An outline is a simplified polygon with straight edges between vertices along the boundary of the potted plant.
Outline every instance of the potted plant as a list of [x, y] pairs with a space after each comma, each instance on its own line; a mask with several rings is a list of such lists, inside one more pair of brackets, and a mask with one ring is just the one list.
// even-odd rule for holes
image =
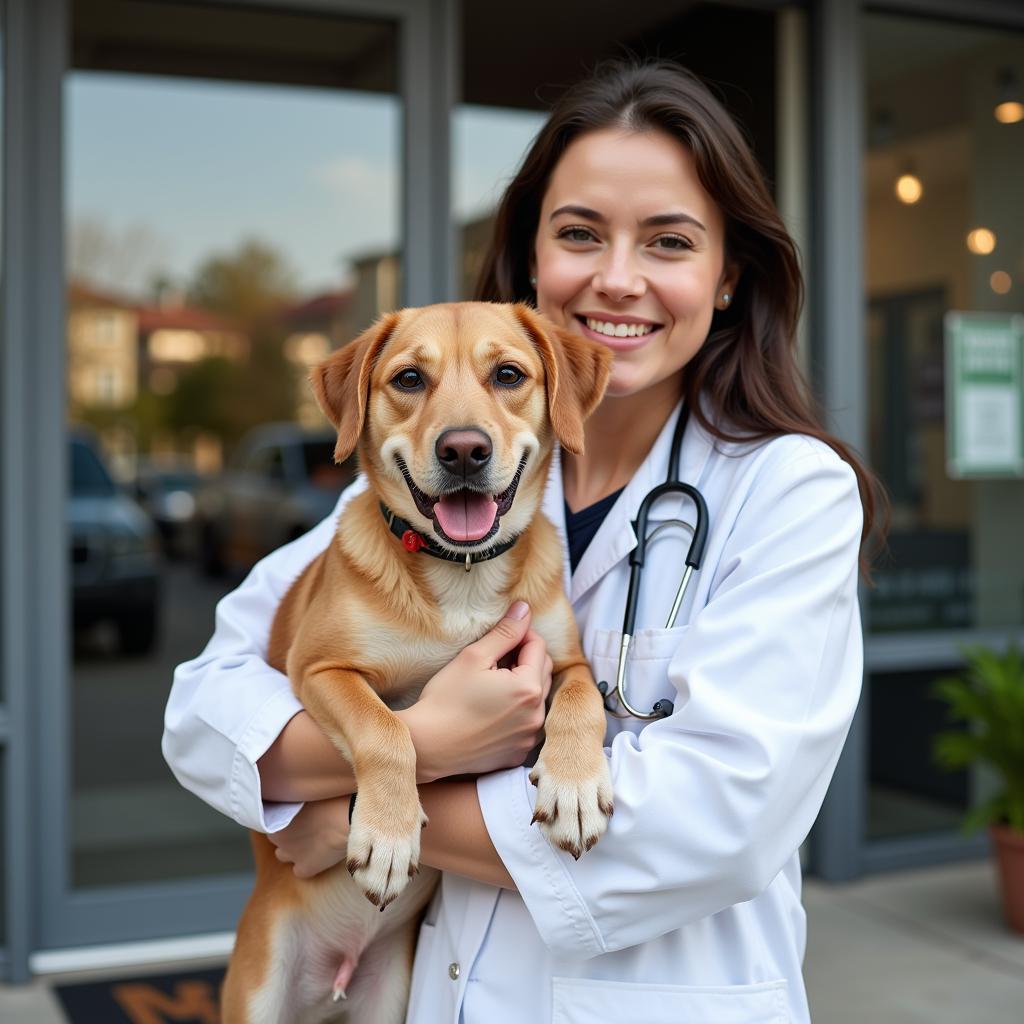
[[996, 794], [972, 810], [964, 821], [966, 832], [988, 825], [995, 849], [1007, 920], [1011, 928], [1024, 934], [1024, 656], [1013, 646], [1003, 654], [977, 646], [964, 651], [967, 663], [963, 675], [936, 681], [934, 693], [948, 705], [950, 720], [967, 723], [967, 730], [946, 732], [936, 737], [934, 750], [937, 760], [944, 768], [955, 769], [984, 764], [993, 770], [1001, 786]]

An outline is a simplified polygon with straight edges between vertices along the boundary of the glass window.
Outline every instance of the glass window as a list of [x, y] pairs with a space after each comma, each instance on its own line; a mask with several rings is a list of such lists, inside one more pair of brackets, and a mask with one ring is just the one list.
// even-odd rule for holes
[[864, 158], [870, 455], [892, 495], [893, 517], [888, 559], [877, 570], [877, 588], [869, 594], [871, 628], [874, 633], [1011, 626], [1024, 622], [1024, 547], [1019, 542], [1020, 523], [1024, 521], [1024, 478], [1010, 474], [963, 480], [949, 470], [947, 454], [951, 417], [945, 348], [947, 313], [960, 311], [1004, 317], [1024, 311], [1024, 209], [1020, 201], [1020, 182], [1024, 177], [1024, 105], [1017, 114], [1012, 102], [1024, 103], [1024, 37], [1006, 32], [882, 15], [865, 18], [867, 151]]
[[327, 516], [347, 478], [323, 474], [316, 488], [289, 482], [287, 495], [223, 470], [247, 437], [273, 420], [275, 444], [267, 449], [283, 481], [285, 443], [298, 453], [307, 436], [319, 442], [329, 430], [306, 383], [309, 368], [397, 302], [401, 107], [396, 92], [396, 30], [391, 22], [199, 5], [80, 0], [73, 4], [73, 66], [66, 82], [67, 340], [73, 483], [68, 510], [73, 567], [72, 788], [73, 884], [78, 888], [248, 871], [252, 862], [245, 831], [181, 789], [162, 760], [160, 744], [164, 706], [175, 665], [200, 653], [213, 630], [215, 604], [255, 560]]
[[504, 189], [516, 172], [532, 140], [547, 118], [543, 112], [463, 105], [456, 110], [453, 119], [453, 170], [454, 214], [461, 233], [462, 271], [459, 280], [461, 298], [472, 298], [485, 255], [492, 236], [494, 211]]
[[[996, 324], [1024, 311], [1024, 208], [1019, 199], [1024, 174], [1024, 36], [1018, 33], [871, 13], [865, 17], [866, 151], [864, 155], [869, 446], [871, 461], [892, 495], [892, 526], [887, 555], [876, 570], [876, 587], [868, 592], [869, 627], [874, 634], [901, 634], [1019, 627], [1024, 620], [1024, 546], [1019, 541], [1024, 512], [1024, 478], [1005, 473], [964, 480], [949, 465], [953, 379], [948, 373], [947, 336], [951, 313], [981, 314]], [[870, 729], [868, 835], [874, 839], [956, 831], [967, 809], [985, 795], [982, 772], [947, 773], [936, 768], [932, 749], [935, 734], [951, 728], [931, 689], [934, 680], [959, 669], [875, 672], [869, 678]], [[1001, 442], [1002, 423], [990, 417], [981, 424]]]

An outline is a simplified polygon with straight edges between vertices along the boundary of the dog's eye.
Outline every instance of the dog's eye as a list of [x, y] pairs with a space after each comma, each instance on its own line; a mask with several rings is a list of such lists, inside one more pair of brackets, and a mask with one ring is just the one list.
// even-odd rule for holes
[[494, 382], [500, 386], [509, 387], [516, 386], [525, 379], [525, 375], [516, 367], [512, 365], [503, 365], [497, 369], [494, 375]]
[[411, 369], [407, 369], [402, 371], [393, 378], [392, 384], [402, 390], [409, 391], [413, 391], [421, 389], [424, 383], [422, 378], [418, 371]]

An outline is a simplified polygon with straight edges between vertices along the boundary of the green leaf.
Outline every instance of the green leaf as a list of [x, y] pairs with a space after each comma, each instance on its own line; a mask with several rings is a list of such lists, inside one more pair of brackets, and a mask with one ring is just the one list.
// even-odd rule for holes
[[1007, 816], [1005, 795], [1001, 794], [973, 808], [967, 813], [962, 824], [962, 831], [967, 834], [976, 832], [990, 824], [1004, 820]]
[[967, 816], [964, 828], [975, 829], [991, 821], [1006, 820], [1024, 832], [1024, 658], [1018, 649], [1011, 647], [1003, 653], [975, 646], [963, 651], [966, 663], [962, 675], [940, 678], [931, 686], [932, 695], [946, 705], [950, 722], [964, 723], [963, 727], [938, 734], [933, 741], [933, 755], [937, 764], [949, 771], [984, 763], [991, 765], [1006, 787], [997, 797], [973, 809]]

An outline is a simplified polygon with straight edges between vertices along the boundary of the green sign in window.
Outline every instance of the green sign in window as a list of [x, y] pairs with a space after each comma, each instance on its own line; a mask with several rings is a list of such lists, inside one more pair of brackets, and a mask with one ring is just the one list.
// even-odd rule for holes
[[968, 312], [949, 312], [945, 318], [947, 413], [946, 433], [948, 473], [954, 477], [1024, 477], [1024, 316]]

